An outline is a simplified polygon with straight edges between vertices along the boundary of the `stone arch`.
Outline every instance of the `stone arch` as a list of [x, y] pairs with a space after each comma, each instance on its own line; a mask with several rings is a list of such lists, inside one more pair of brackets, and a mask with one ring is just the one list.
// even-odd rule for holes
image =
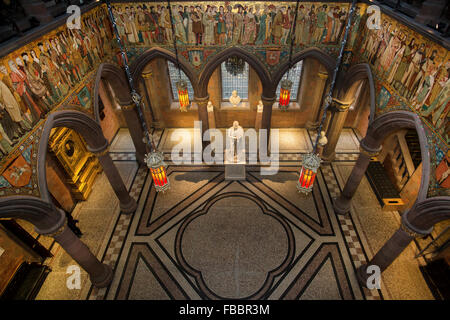
[[99, 95], [100, 85], [102, 80], [106, 80], [111, 87], [117, 100], [117, 102], [120, 106], [131, 136], [136, 152], [136, 158], [138, 162], [142, 163], [146, 152], [146, 146], [142, 139], [144, 136], [143, 128], [133, 101], [131, 96], [131, 92], [125, 71], [118, 66], [108, 63], [102, 63], [99, 67], [96, 75], [94, 87], [94, 117], [96, 122], [100, 125]]
[[397, 131], [403, 129], [415, 129], [418, 135], [421, 152], [422, 164], [422, 173], [420, 185], [416, 200], [412, 207], [417, 203], [426, 199], [430, 176], [430, 152], [426, 134], [422, 122], [417, 114], [407, 111], [393, 111], [378, 116], [369, 126], [366, 136], [360, 142], [361, 152], [340, 196], [334, 202], [334, 208], [337, 214], [342, 214], [346, 213], [350, 210], [352, 198], [356, 191], [367, 169], [371, 156], [375, 155], [381, 150], [381, 146], [385, 138]]
[[[292, 66], [298, 62], [307, 58], [313, 58], [319, 61], [326, 69], [329, 75], [332, 75], [336, 64], [336, 60], [331, 56], [318, 48], [308, 48], [302, 51], [297, 53], [292, 56]], [[273, 76], [273, 80], [271, 84], [270, 91], [271, 96], [275, 95], [275, 92], [278, 85], [284, 74], [288, 71], [289, 67], [289, 61], [283, 63]]]
[[365, 138], [361, 142], [362, 145], [370, 146], [368, 148], [379, 148], [383, 142], [385, 138], [396, 131], [403, 129], [415, 129], [418, 135], [421, 152], [422, 166], [422, 173], [421, 182], [416, 202], [426, 199], [429, 183], [431, 166], [430, 161], [430, 148], [421, 118], [416, 114], [408, 111], [395, 111], [382, 114], [373, 121], [369, 127], [368, 131]]
[[220, 52], [213, 57], [203, 68], [199, 76], [198, 86], [198, 90], [196, 93], [196, 97], [201, 98], [208, 96], [207, 88], [209, 80], [212, 74], [218, 66], [228, 58], [232, 56], [237, 56], [242, 59], [246, 61], [255, 71], [258, 75], [261, 81], [263, 90], [263, 95], [270, 91], [271, 83], [271, 78], [270, 74], [263, 64], [253, 55], [246, 51], [240, 48], [236, 47], [230, 47]]
[[64, 225], [66, 219], [65, 214], [58, 210], [56, 208], [52, 203], [37, 197], [27, 196], [7, 196], [9, 197], [0, 198], [0, 218], [9, 218], [22, 219], [32, 223], [35, 227], [36, 232], [43, 234], [50, 234], [56, 232], [60, 227]]
[[114, 91], [115, 96], [118, 100], [117, 102], [122, 106], [129, 105], [133, 103], [130, 90], [125, 71], [117, 66], [109, 63], [102, 63], [98, 68], [95, 80], [94, 87], [94, 99], [93, 103], [95, 120], [100, 124], [99, 105], [99, 97], [100, 83], [102, 79], [107, 80], [110, 85]]
[[88, 115], [78, 111], [67, 110], [63, 111], [58, 111], [49, 115], [44, 125], [40, 141], [39, 141], [37, 169], [39, 188], [41, 191], [41, 197], [46, 201], [52, 203], [48, 189], [46, 177], [46, 157], [49, 139], [52, 128], [59, 127], [66, 127], [77, 131], [85, 140], [88, 145], [89, 151], [96, 152], [100, 152], [104, 150], [108, 147], [108, 143], [103, 134], [100, 125]]
[[[170, 61], [176, 64], [177, 60], [174, 53], [166, 49], [158, 47], [153, 48], [149, 49], [139, 56], [130, 66], [130, 72], [134, 82], [136, 85], [138, 82], [138, 78], [141, 73], [148, 63], [155, 58], [160, 57]], [[181, 69], [186, 75], [189, 79], [193, 87], [195, 95], [198, 91], [198, 83], [196, 75], [194, 69], [190, 65], [185, 63], [179, 57], [178, 61]]]
[[367, 84], [369, 88], [370, 100], [369, 98], [370, 104], [369, 126], [372, 123], [375, 117], [376, 101], [375, 87], [372, 72], [369, 65], [366, 63], [361, 63], [350, 67], [343, 77], [341, 82], [339, 81], [340, 86], [338, 85], [337, 89], [339, 93], [339, 98], [344, 99], [345, 95], [352, 86], [357, 82], [361, 80], [367, 80]]

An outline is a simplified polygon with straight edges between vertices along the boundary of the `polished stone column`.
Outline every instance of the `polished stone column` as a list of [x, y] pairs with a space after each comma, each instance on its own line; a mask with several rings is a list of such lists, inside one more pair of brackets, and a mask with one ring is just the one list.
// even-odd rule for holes
[[201, 131], [202, 141], [203, 151], [209, 143], [210, 136], [205, 136], [205, 140], [203, 140], [203, 136], [205, 132], [209, 129], [209, 123], [207, 106], [209, 99], [209, 94], [208, 96], [199, 98], [200, 97], [195, 97], [195, 101], [198, 107], [198, 115], [199, 119], [202, 123], [202, 129]]
[[132, 213], [136, 210], [137, 206], [136, 200], [132, 198], [129, 193], [118, 171], [111, 158], [107, 147], [100, 150], [93, 150], [88, 147], [88, 150], [96, 155], [114, 191], [120, 202], [120, 208], [123, 213], [128, 214]]
[[136, 107], [135, 102], [131, 102], [127, 104], [121, 104], [119, 103], [126, 122], [134, 145], [136, 150], [136, 159], [140, 164], [144, 164], [144, 157], [146, 153], [146, 145], [144, 141], [144, 134], [141, 122], [138, 115]]
[[307, 94], [307, 98], [312, 100], [311, 103], [312, 108], [310, 116], [306, 124], [307, 129], [316, 129], [319, 125], [318, 115], [319, 115], [321, 108], [321, 104], [327, 79], [328, 79], [328, 73], [320, 70], [317, 74], [316, 81], [315, 80], [316, 85], [314, 87], [314, 91]]
[[379, 267], [381, 273], [389, 267], [392, 263], [404, 250], [414, 238], [425, 236], [430, 233], [432, 229], [426, 230], [413, 230], [413, 228], [407, 221], [404, 216], [400, 227], [374, 256], [368, 263], [358, 268], [357, 273], [357, 277], [362, 286], [367, 286], [367, 280], [371, 273], [367, 274], [367, 267], [373, 265]]
[[263, 104], [262, 118], [261, 121], [261, 129], [266, 129], [267, 131], [267, 144], [269, 145], [270, 138], [271, 120], [273, 105], [276, 100], [276, 96], [270, 97], [261, 96], [261, 100]]
[[52, 236], [69, 255], [87, 272], [93, 285], [100, 288], [105, 287], [111, 283], [113, 276], [113, 272], [111, 267], [102, 263], [96, 258], [85, 244], [67, 227], [67, 222], [60, 229], [53, 234], [47, 234], [47, 236]]
[[327, 129], [326, 134], [328, 142], [324, 149], [322, 159], [325, 161], [330, 161], [334, 160], [335, 156], [335, 149], [337, 144], [344, 125], [347, 114], [348, 109], [351, 103], [352, 102], [344, 102], [337, 99], [333, 98], [331, 115]]
[[151, 88], [153, 79], [152, 81], [153, 74], [152, 70], [147, 67], [144, 70], [141, 75], [143, 80], [143, 85], [145, 92], [145, 96], [148, 103], [150, 107], [150, 111], [152, 115], [153, 125], [154, 129], [155, 128], [161, 129], [165, 127], [162, 121], [162, 117], [161, 113], [159, 109], [151, 105], [149, 88]]
[[372, 157], [378, 155], [381, 150], [381, 145], [374, 145], [366, 144], [367, 138], [364, 138], [360, 144], [360, 154], [345, 185], [343, 190], [339, 197], [335, 200], [333, 205], [334, 209], [337, 214], [345, 214], [349, 212], [352, 198], [354, 195], [366, 171], [370, 161]]
[[207, 107], [208, 118], [209, 128], [211, 129], [216, 128], [215, 119], [214, 106], [212, 104], [208, 104]]

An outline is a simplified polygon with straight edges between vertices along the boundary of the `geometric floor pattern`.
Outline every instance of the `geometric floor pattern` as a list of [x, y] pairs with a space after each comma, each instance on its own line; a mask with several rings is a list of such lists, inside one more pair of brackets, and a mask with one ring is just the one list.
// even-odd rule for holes
[[[92, 286], [86, 298], [91, 300], [134, 299], [368, 299], [382, 299], [381, 291], [362, 288], [356, 280], [355, 271], [366, 259], [366, 254], [350, 217], [335, 215], [330, 201], [340, 190], [331, 165], [322, 165], [312, 193], [309, 197], [300, 197], [295, 186], [301, 153], [281, 153], [280, 158], [280, 171], [275, 175], [262, 175], [259, 165], [247, 166], [246, 181], [225, 181], [223, 166], [169, 166], [167, 170], [172, 187], [164, 193], [156, 193], [146, 169], [139, 168], [130, 193], [138, 202], [138, 209], [133, 216], [121, 214], [107, 245], [102, 261], [112, 266], [115, 273], [113, 282], [108, 288], [98, 289]], [[132, 153], [111, 152], [114, 161], [130, 161]], [[356, 153], [338, 154], [338, 161], [356, 161]], [[154, 135], [156, 143], [167, 140], [163, 131], [155, 131]], [[170, 155], [166, 153], [166, 159], [170, 165]]]
[[139, 208], [135, 214], [119, 220], [102, 261], [111, 265], [115, 271], [114, 281], [107, 289], [90, 289], [87, 299], [275, 299], [381, 299], [381, 294], [376, 290], [363, 290], [356, 280], [355, 269], [365, 258], [365, 254], [356, 234], [349, 221], [341, 221], [333, 212], [330, 197], [334, 191], [329, 182], [332, 177], [326, 169], [319, 173], [312, 196], [302, 199], [295, 191], [298, 167], [282, 167], [276, 176], [262, 176], [258, 166], [248, 167], [246, 181], [225, 181], [223, 166], [169, 166], [168, 173], [173, 187], [163, 194], [155, 192], [145, 170], [140, 170], [135, 181], [133, 195], [138, 198]]

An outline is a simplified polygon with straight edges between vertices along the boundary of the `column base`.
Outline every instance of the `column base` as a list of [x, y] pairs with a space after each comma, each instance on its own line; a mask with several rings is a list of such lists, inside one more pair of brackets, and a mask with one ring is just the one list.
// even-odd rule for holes
[[103, 264], [102, 265], [104, 269], [104, 273], [100, 276], [96, 278], [95, 279], [91, 277], [90, 279], [92, 284], [96, 287], [98, 288], [102, 288], [106, 287], [112, 282], [113, 276], [113, 272], [112, 268], [109, 265]]
[[137, 208], [137, 203], [134, 199], [130, 197], [131, 200], [127, 203], [123, 204], [124, 203], [120, 203], [120, 208], [122, 212], [126, 214], [130, 214], [135, 212]]
[[367, 280], [369, 275], [367, 273], [367, 266], [366, 264], [361, 266], [356, 270], [356, 276], [358, 281], [362, 287], [367, 288]]
[[[334, 199], [333, 203], [333, 207], [336, 214], [344, 215], [348, 213], [349, 213], [350, 210], [351, 200], [349, 201], [342, 200], [342, 199], [341, 195], [339, 198]], [[346, 201], [345, 202], [345, 203], [342, 202]]]

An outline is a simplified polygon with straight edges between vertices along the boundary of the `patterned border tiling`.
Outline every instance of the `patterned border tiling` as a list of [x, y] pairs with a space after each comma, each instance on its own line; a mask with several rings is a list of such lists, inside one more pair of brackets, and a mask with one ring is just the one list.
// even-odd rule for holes
[[[349, 215], [336, 215], [337, 217], [346, 241], [355, 269], [355, 270], [367, 262], [366, 256], [358, 237], [354, 224]], [[332, 169], [330, 165], [323, 165], [321, 169], [329, 191], [330, 195], [332, 199], [338, 197], [341, 191]], [[367, 300], [378, 300], [382, 299], [378, 290], [370, 290], [366, 288], [363, 288], [364, 294]]]
[[132, 153], [113, 152], [111, 152], [110, 155], [113, 161], [136, 161], [136, 156], [134, 152]]
[[355, 161], [358, 159], [359, 155], [359, 153], [336, 153], [336, 155], [334, 161]]
[[[107, 249], [103, 257], [102, 262], [110, 266], [114, 269], [117, 262], [129, 228], [133, 215], [120, 213], [120, 215], [108, 244]], [[145, 182], [148, 172], [146, 167], [141, 166], [138, 170], [131, 188], [130, 191], [130, 195], [138, 202], [140, 194]], [[108, 288], [97, 288], [92, 286], [87, 298], [89, 300], [101, 300], [105, 298]]]

